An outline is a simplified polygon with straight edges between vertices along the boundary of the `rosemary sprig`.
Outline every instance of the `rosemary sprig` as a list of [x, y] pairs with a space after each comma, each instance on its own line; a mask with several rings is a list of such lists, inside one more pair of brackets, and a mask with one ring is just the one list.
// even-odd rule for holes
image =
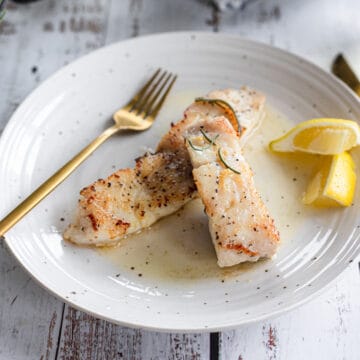
[[224, 165], [224, 166], [232, 171], [237, 174], [241, 174], [241, 173], [233, 168], [228, 164], [226, 162], [223, 157], [221, 153], [221, 148], [218, 149], [218, 154], [221, 161]]
[[215, 142], [216, 140], [219, 136], [219, 134], [218, 134], [212, 139], [209, 137], [203, 129], [200, 129], [200, 131], [201, 133], [208, 142], [209, 143], [207, 146], [200, 148], [194, 146], [190, 139], [187, 139], [188, 142], [191, 147], [196, 151], [203, 151], [209, 149], [212, 145], [216, 145]]
[[212, 144], [211, 143], [206, 146], [202, 148], [197, 148], [199, 147], [194, 146], [190, 139], [187, 139], [188, 142], [192, 149], [194, 149], [196, 151], [203, 151], [211, 147]]
[[200, 131], [206, 140], [211, 144], [216, 145], [215, 142], [219, 136], [219, 134], [218, 134], [212, 139], [209, 137], [203, 129], [200, 129]]
[[221, 99], [209, 99], [200, 97], [195, 99], [195, 102], [203, 102], [207, 103], [214, 104], [222, 108], [222, 109], [231, 113], [231, 119], [229, 119], [234, 129], [240, 133], [242, 132], [242, 127], [240, 122], [233, 107], [227, 102]]

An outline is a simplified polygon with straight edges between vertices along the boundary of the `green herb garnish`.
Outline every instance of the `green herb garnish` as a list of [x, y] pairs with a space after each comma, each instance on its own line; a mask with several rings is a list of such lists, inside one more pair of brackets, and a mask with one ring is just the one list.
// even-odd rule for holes
[[189, 144], [192, 148], [193, 149], [196, 151], [203, 151], [211, 147], [212, 144], [211, 143], [206, 146], [202, 148], [199, 148], [193, 145], [190, 139], [187, 139], [187, 140]]
[[210, 148], [212, 145], [216, 145], [215, 142], [216, 140], [219, 136], [219, 134], [218, 134], [212, 139], [208, 136], [204, 130], [200, 129], [201, 134], [205, 137], [204, 138], [210, 143], [206, 146], [201, 148], [194, 146], [190, 139], [187, 139], [188, 142], [191, 147], [196, 151], [203, 151]]
[[195, 102], [203, 102], [217, 105], [227, 112], [229, 116], [229, 120], [232, 125], [237, 132], [240, 133], [242, 132], [242, 128], [239, 120], [237, 116], [235, 111], [229, 103], [221, 99], [208, 99], [199, 97], [201, 98], [195, 98]]
[[200, 129], [200, 131], [206, 140], [211, 144], [216, 145], [215, 142], [219, 136], [219, 134], [218, 134], [212, 139], [209, 137], [208, 136], [206, 133], [203, 129]]
[[219, 148], [218, 153], [219, 157], [221, 161], [225, 166], [225, 167], [229, 169], [235, 173], [237, 174], [241, 174], [240, 172], [236, 170], [226, 163], [221, 153], [221, 148]]

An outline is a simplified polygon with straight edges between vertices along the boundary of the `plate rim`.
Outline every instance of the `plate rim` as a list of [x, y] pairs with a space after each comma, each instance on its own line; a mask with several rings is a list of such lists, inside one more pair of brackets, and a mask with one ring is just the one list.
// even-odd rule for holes
[[[162, 37], [169, 37], [178, 36], [191, 38], [193, 36], [229, 39], [240, 43], [246, 45], [262, 48], [280, 53], [283, 57], [293, 59], [303, 64], [323, 76], [327, 77], [336, 83], [337, 86], [351, 98], [360, 105], [360, 99], [342, 82], [331, 73], [323, 69], [319, 66], [304, 58], [298, 55], [277, 47], [262, 42], [249, 39], [235, 34], [215, 33], [200, 31], [178, 31], [173, 32], [164, 32], [153, 34], [149, 34], [136, 38], [126, 39], [106, 45], [79, 57], [68, 64], [59, 68], [42, 82], [28, 94], [11, 116], [2, 133], [0, 139], [0, 150], [4, 147], [13, 125], [17, 120], [18, 114], [32, 102], [32, 98], [38, 94], [45, 87], [70, 67], [95, 54], [110, 50], [115, 47], [125, 43], [137, 42], [142, 40], [157, 41]], [[7, 248], [21, 266], [37, 284], [61, 301], [77, 309], [93, 316], [119, 325], [124, 326], [152, 331], [165, 332], [180, 331], [184, 333], [205, 333], [213, 331], [219, 331], [230, 330], [243, 325], [246, 325], [275, 317], [288, 312], [312, 300], [324, 292], [342, 275], [349, 266], [348, 264], [335, 271], [335, 276], [323, 286], [313, 291], [313, 292], [294, 303], [289, 305], [284, 304], [281, 308], [272, 310], [266, 314], [242, 319], [241, 323], [216, 326], [184, 328], [180, 326], [167, 327], [161, 326], [159, 321], [157, 326], [143, 325], [139, 323], [129, 322], [111, 318], [98, 312], [90, 310], [49, 287], [50, 286], [38, 279], [24, 263], [20, 260], [21, 256], [17, 254], [6, 234], [3, 239]], [[359, 256], [360, 248], [354, 257], [354, 261]]]

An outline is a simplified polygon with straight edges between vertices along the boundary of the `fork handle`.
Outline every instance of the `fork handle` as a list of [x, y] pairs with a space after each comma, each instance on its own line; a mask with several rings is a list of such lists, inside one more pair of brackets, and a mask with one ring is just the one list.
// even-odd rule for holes
[[90, 155], [106, 140], [120, 129], [116, 124], [107, 129], [82, 150], [40, 186], [30, 195], [3, 219], [0, 222], [0, 238], [25, 215], [60, 184], [64, 180]]

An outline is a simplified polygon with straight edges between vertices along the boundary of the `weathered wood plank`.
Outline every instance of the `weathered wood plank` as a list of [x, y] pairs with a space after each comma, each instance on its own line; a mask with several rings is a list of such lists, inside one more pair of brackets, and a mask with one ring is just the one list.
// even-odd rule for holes
[[58, 355], [58, 359], [64, 360], [77, 359], [158, 359], [208, 359], [209, 349], [208, 335], [192, 334], [169, 334], [150, 332], [142, 330], [121, 327], [93, 317], [70, 307], [66, 306], [60, 346]]
[[267, 321], [242, 327], [237, 330], [224, 332], [221, 339], [221, 354], [223, 359], [295, 359], [358, 359], [360, 336], [358, 325], [360, 321], [360, 279], [357, 261], [341, 277], [334, 286], [328, 289], [323, 295], [304, 306], [280, 317]]
[[[263, 0], [250, 1], [243, 11], [222, 13], [219, 31], [236, 34], [282, 48], [302, 56], [323, 67], [328, 69], [333, 58], [340, 51], [348, 54], [350, 58], [360, 58], [360, 24], [358, 20], [358, 15], [360, 11], [360, 2], [352, 0], [334, 1], [320, 0], [310, 1], [295, 0], [291, 1]], [[360, 71], [360, 63], [354, 60], [352, 64]]]
[[110, 7], [107, 34], [107, 43], [111, 43], [119, 40], [125, 38], [161, 32], [165, 32], [191, 30], [207, 31], [212, 30], [212, 26], [208, 23], [211, 18], [211, 7], [195, 0], [174, 0], [170, 1], [166, 0], [137, 0], [119, 1], [113, 0]]
[[6, 248], [2, 240], [0, 243], [0, 359], [28, 359], [32, 358], [53, 359], [56, 351], [59, 330], [61, 319], [61, 314], [62, 304], [44, 290], [34, 283], [13, 258]]
[[42, 1], [29, 5], [18, 5], [11, 4], [3, 21], [0, 25], [0, 57], [2, 80], [0, 84], [0, 130], [4, 126], [13, 111], [29, 92], [56, 70], [79, 56], [103, 45], [106, 32], [108, 4], [108, 0], [76, 1], [66, 1], [58, 2], [54, 0]]
[[120, 327], [95, 318], [82, 312], [76, 310], [66, 305], [64, 314], [61, 340], [57, 359], [99, 359], [103, 358], [114, 359], [118, 358], [133, 359], [137, 358], [141, 348], [142, 335], [140, 330], [134, 330]]

